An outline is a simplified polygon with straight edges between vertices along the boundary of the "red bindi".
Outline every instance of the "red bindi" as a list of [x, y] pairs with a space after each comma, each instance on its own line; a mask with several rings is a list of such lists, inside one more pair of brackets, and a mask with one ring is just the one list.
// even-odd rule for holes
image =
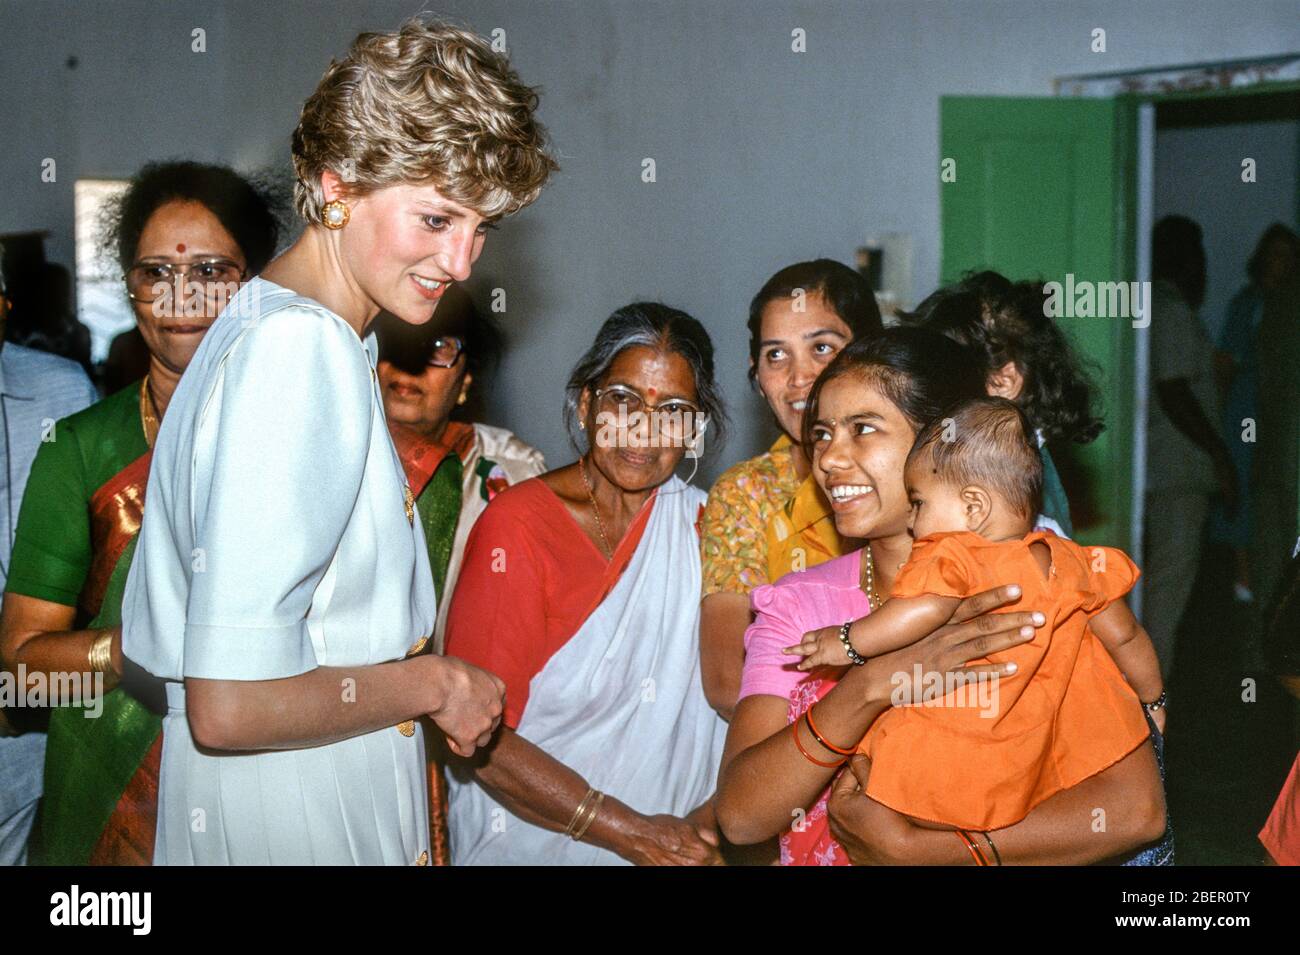
[[657, 390], [652, 387], [648, 389], [648, 393], [649, 397], [653, 398], [657, 394]]
[[176, 246], [176, 251], [179, 253], [184, 253], [187, 247], [182, 243]]

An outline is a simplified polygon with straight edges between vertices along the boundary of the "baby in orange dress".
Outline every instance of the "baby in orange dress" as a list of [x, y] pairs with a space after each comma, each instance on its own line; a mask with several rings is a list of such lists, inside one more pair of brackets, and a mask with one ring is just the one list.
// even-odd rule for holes
[[1032, 641], [989, 656], [989, 661], [1017, 663], [1016, 676], [1001, 680], [983, 673], [968, 683], [938, 674], [896, 674], [894, 705], [874, 722], [857, 749], [873, 759], [866, 795], [921, 822], [986, 831], [1014, 824], [1043, 800], [1107, 768], [1140, 746], [1149, 736], [1143, 705], [1163, 732], [1162, 682], [1153, 643], [1122, 600], [1140, 573], [1119, 549], [1081, 546], [1047, 531], [1031, 531], [1041, 495], [1042, 465], [1032, 433], [1017, 406], [1001, 398], [983, 398], [967, 402], [920, 433], [909, 455], [904, 474], [912, 510], [909, 528], [916, 540], [887, 600], [870, 615], [841, 627], [813, 631], [788, 651], [805, 657], [798, 669], [862, 661], [916, 641], [945, 623], [961, 599], [1010, 582], [1021, 585], [1021, 599], [1006, 611], [1041, 611], [1047, 619]]

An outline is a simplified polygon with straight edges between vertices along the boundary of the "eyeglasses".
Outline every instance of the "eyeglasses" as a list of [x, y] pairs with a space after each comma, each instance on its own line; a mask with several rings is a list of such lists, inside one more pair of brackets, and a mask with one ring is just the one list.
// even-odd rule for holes
[[639, 413], [650, 412], [656, 415], [654, 423], [658, 430], [668, 435], [689, 439], [702, 429], [706, 416], [698, 406], [685, 399], [673, 398], [659, 404], [650, 404], [638, 393], [624, 386], [616, 385], [594, 391], [598, 411], [617, 416], [621, 424]]
[[[238, 285], [246, 276], [246, 269], [227, 259], [211, 258], [188, 263], [174, 263], [163, 261], [138, 263], [130, 268], [124, 276], [130, 298], [141, 303], [151, 303], [169, 294], [168, 289], [173, 289], [182, 299], [188, 290], [197, 286], [208, 301], [215, 301], [224, 295], [229, 298], [237, 289]], [[184, 284], [177, 281], [178, 276], [184, 276]]]
[[433, 367], [448, 368], [455, 366], [464, 350], [464, 343], [460, 338], [452, 336], [436, 338], [432, 344], [432, 350], [426, 365]]

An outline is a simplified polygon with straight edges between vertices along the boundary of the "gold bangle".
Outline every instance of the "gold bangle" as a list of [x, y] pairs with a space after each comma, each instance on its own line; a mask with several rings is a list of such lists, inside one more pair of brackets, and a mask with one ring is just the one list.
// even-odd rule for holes
[[573, 834], [572, 838], [576, 841], [580, 841], [596, 818], [604, 799], [604, 792], [597, 792], [596, 797], [590, 806], [586, 820], [577, 831]]
[[92, 643], [88, 656], [88, 664], [92, 672], [109, 673], [112, 669], [112, 658], [111, 647], [113, 638], [111, 630], [104, 630]]
[[564, 832], [565, 836], [572, 836], [580, 820], [590, 801], [597, 792], [590, 786], [586, 793], [574, 812], [569, 823]]

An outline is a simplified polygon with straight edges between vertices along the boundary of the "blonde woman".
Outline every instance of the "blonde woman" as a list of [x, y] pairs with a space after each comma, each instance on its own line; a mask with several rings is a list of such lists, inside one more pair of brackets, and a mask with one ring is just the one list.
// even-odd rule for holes
[[345, 59], [333, 63], [304, 107], [293, 140], [297, 209], [309, 223], [298, 241], [241, 291], [209, 330], [172, 399], [153, 452], [150, 498], [124, 600], [124, 653], [167, 683], [155, 863], [428, 864], [429, 841], [424, 745], [416, 717], [429, 714], [455, 753], [468, 754], [487, 742], [502, 713], [503, 683], [483, 670], [441, 656], [418, 655], [434, 628], [436, 604], [421, 525], [387, 429], [375, 370], [378, 349], [369, 325], [381, 309], [415, 325], [429, 322], [447, 285], [467, 278], [493, 222], [533, 202], [554, 168], [534, 114], [537, 96], [483, 40], [459, 29], [412, 20], [397, 33], [359, 35]]

